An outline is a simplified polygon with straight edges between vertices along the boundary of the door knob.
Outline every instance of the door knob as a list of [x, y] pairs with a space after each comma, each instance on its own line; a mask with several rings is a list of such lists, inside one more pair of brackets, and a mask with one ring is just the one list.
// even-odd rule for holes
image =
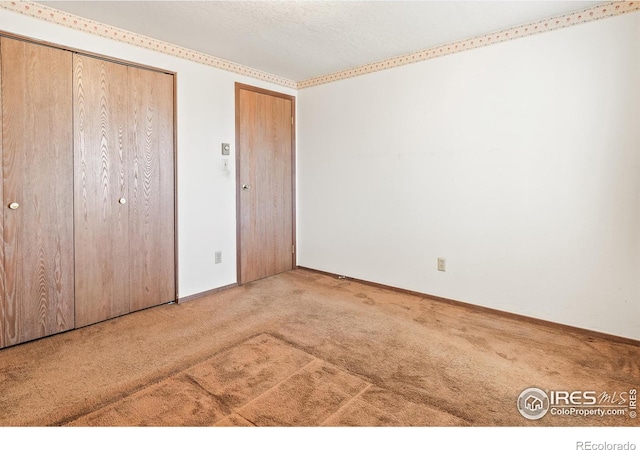
[[244, 190], [248, 190], [250, 189], [250, 185], [244, 184], [242, 186], [243, 191]]
[[120, 204], [123, 205], [127, 203], [125, 202], [127, 202], [125, 198], [120, 198], [119, 201]]
[[18, 204], [20, 203], [13, 202], [8, 205], [8, 207], [13, 210], [14, 210], [18, 209], [20, 205]]

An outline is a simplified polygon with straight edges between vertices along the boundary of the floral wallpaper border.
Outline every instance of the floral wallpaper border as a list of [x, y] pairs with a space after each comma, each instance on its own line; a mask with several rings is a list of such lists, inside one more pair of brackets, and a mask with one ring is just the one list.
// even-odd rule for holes
[[28, 1], [0, 1], [0, 7], [9, 10], [67, 27], [151, 50], [204, 64], [217, 68], [289, 88], [302, 89], [397, 67], [468, 50], [546, 32], [560, 29], [640, 10], [640, 0], [635, 1], [614, 1], [568, 14], [475, 37], [443, 45], [330, 74], [298, 82], [239, 64], [149, 37], [141, 35], [67, 13], [39, 4]]
[[159, 40], [87, 19], [46, 6], [28, 1], [0, 1], [0, 7], [9, 10], [77, 30], [144, 48], [169, 55], [193, 61], [224, 70], [294, 89], [297, 87], [297, 82], [236, 63], [212, 56]]
[[302, 81], [297, 83], [297, 88], [301, 89], [401, 66], [489, 45], [581, 24], [640, 10], [640, 1], [622, 1], [620, 2], [612, 2], [572, 13], [551, 18], [545, 20], [455, 42], [365, 65], [342, 71]]

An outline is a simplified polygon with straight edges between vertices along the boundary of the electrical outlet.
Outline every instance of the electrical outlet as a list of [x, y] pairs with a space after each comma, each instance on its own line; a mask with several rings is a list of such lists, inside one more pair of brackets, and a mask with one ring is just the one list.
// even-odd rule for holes
[[215, 254], [215, 264], [220, 264], [222, 261], [222, 252], [220, 251], [216, 251]]
[[446, 259], [444, 258], [438, 258], [437, 261], [437, 265], [438, 271], [446, 272]]

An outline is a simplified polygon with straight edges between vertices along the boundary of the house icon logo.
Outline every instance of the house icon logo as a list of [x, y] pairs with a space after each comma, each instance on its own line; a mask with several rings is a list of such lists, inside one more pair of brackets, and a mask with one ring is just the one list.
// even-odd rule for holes
[[530, 411], [537, 411], [543, 409], [543, 401], [537, 397], [536, 397], [532, 395], [528, 395], [530, 396], [526, 398], [525, 403], [525, 407]]
[[542, 418], [549, 411], [549, 399], [546, 393], [540, 389], [536, 388], [527, 388], [518, 396], [517, 405], [518, 410], [523, 417], [530, 420], [537, 420]]

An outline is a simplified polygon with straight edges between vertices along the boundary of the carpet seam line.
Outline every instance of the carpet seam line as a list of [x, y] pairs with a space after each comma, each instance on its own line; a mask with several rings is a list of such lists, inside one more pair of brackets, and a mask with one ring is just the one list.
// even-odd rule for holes
[[349, 399], [344, 403], [333, 413], [320, 423], [320, 426], [322, 426], [333, 417], [335, 416], [341, 411], [363, 394], [363, 393], [373, 385], [369, 383], [365, 387], [356, 394]]
[[257, 400], [278, 387], [306, 368], [313, 363], [319, 359], [312, 356], [312, 360], [296, 371], [284, 379], [274, 385], [257, 396], [253, 398], [247, 402], [233, 410], [232, 413], [236, 413], [246, 419], [246, 418], [239, 413], [239, 411]]

